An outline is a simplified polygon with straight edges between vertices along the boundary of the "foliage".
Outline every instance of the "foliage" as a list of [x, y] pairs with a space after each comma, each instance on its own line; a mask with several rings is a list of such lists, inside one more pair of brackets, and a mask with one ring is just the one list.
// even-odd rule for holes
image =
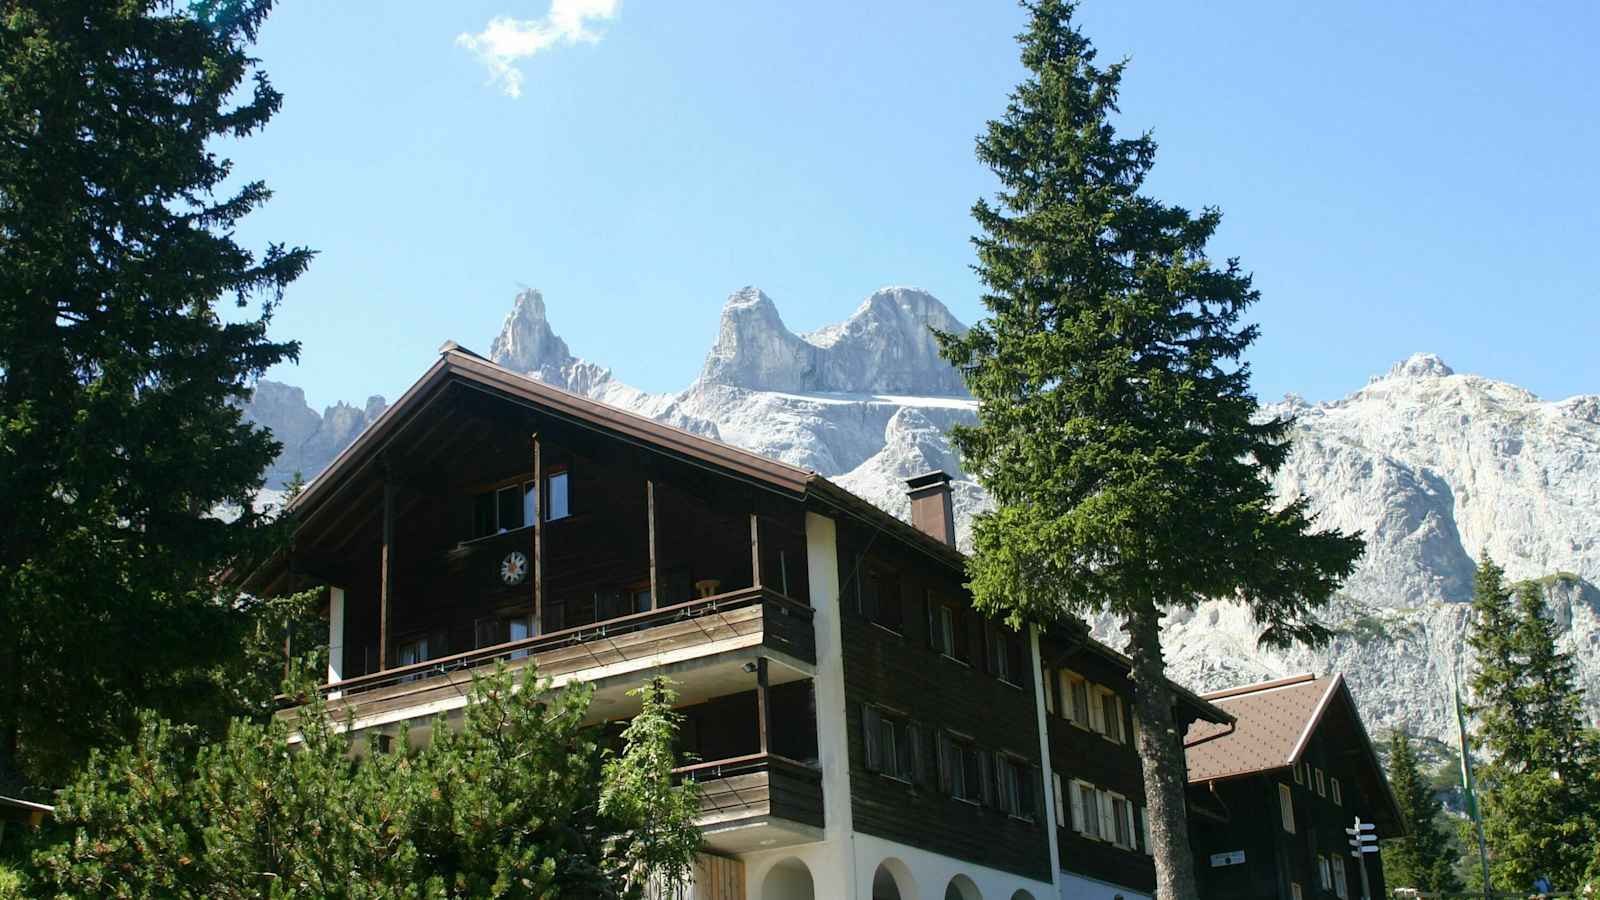
[[[5, 0], [0, 5], [0, 355], [0, 635], [0, 784], [60, 783], [92, 746], [123, 740], [136, 726], [133, 710], [145, 706], [220, 729], [236, 706], [224, 669], [244, 664], [238, 647], [256, 633], [255, 608], [242, 598], [218, 597], [212, 579], [230, 564], [265, 551], [276, 536], [250, 504], [278, 447], [268, 434], [241, 421], [239, 405], [264, 369], [297, 355], [297, 344], [267, 338], [272, 309], [310, 260], [310, 252], [272, 244], [258, 257], [232, 237], [241, 218], [270, 197], [261, 182], [241, 182], [211, 142], [248, 136], [275, 114], [281, 99], [247, 53], [271, 1], [217, 3], [200, 19], [174, 0]], [[223, 506], [242, 511], [233, 518], [212, 513]]]
[[1474, 617], [1469, 640], [1480, 656], [1471, 681], [1480, 726], [1475, 740], [1488, 756], [1478, 769], [1484, 830], [1491, 857], [1491, 877], [1498, 889], [1526, 890], [1539, 875], [1547, 878], [1559, 889], [1570, 890], [1581, 884], [1592, 860], [1588, 843], [1600, 828], [1600, 738], [1582, 724], [1582, 697], [1572, 656], [1556, 649], [1556, 627], [1548, 614], [1540, 582], [1523, 582], [1512, 599], [1499, 568], [1487, 559], [1479, 567], [1473, 607]]
[[1149, 802], [1160, 895], [1187, 900], [1196, 892], [1183, 812], [1182, 761], [1158, 635], [1161, 615], [1214, 598], [1236, 598], [1249, 605], [1268, 645], [1325, 640], [1330, 632], [1315, 618], [1363, 549], [1360, 537], [1313, 529], [1305, 499], [1277, 504], [1267, 478], [1287, 456], [1290, 420], [1253, 421], [1257, 406], [1241, 356], [1258, 335], [1240, 316], [1259, 296], [1235, 259], [1215, 265], [1204, 249], [1221, 221], [1215, 208], [1196, 214], [1140, 194], [1157, 148], [1149, 134], [1121, 139], [1112, 125], [1124, 64], [1097, 66], [1093, 47], [1072, 22], [1074, 6], [1065, 0], [1032, 0], [1029, 29], [1019, 37], [1027, 77], [977, 142], [977, 156], [998, 177], [998, 195], [972, 208], [981, 233], [974, 238], [988, 315], [963, 335], [939, 334], [943, 354], [961, 368], [979, 405], [979, 423], [952, 432], [965, 464], [992, 494], [997, 507], [976, 519], [969, 576], [976, 603], [1008, 614], [1012, 623], [1110, 611], [1123, 617], [1130, 634]]
[[1384, 848], [1384, 866], [1386, 881], [1393, 887], [1409, 887], [1428, 892], [1456, 892], [1462, 888], [1453, 871], [1456, 854], [1448, 831], [1440, 827], [1441, 804], [1422, 775], [1409, 735], [1398, 728], [1390, 738], [1389, 783], [1398, 801], [1407, 836], [1386, 842]]
[[574, 683], [555, 691], [529, 669], [520, 682], [503, 669], [474, 683], [458, 730], [439, 719], [419, 750], [405, 731], [392, 739], [392, 751], [356, 738], [361, 754], [351, 759], [351, 741], [315, 695], [294, 720], [304, 741], [291, 745], [292, 727], [279, 717], [264, 724], [236, 719], [221, 742], [194, 744], [184, 729], [148, 715], [135, 742], [96, 756], [78, 781], [62, 792], [57, 814], [68, 836], [37, 856], [39, 879], [60, 896], [103, 896], [344, 898], [467, 897], [617, 898], [638, 896], [645, 875], [683, 873], [698, 846], [696, 787], [673, 783], [671, 746], [677, 731], [672, 692], [659, 681], [642, 692], [642, 710], [627, 730], [620, 754], [606, 747], [599, 730], [583, 725], [593, 689]]

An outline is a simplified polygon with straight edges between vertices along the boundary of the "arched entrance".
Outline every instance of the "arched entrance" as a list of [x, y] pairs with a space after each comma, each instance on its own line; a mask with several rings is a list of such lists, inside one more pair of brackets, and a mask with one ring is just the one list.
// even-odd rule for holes
[[963, 875], [955, 875], [948, 884], [945, 891], [944, 900], [982, 900], [982, 894], [970, 877]]
[[891, 857], [883, 861], [874, 871], [871, 896], [872, 900], [917, 900], [916, 885], [909, 868], [901, 859]]
[[760, 900], [816, 900], [813, 877], [806, 864], [797, 858], [790, 857], [774, 865], [769, 871], [763, 881], [761, 889]]

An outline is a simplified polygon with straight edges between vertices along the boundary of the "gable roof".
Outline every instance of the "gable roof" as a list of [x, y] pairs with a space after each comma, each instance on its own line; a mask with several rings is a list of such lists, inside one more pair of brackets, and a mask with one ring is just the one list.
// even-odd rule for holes
[[1341, 707], [1353, 727], [1357, 751], [1370, 768], [1367, 775], [1381, 785], [1381, 795], [1387, 802], [1397, 827], [1400, 821], [1399, 807], [1343, 675], [1317, 676], [1310, 673], [1204, 694], [1204, 698], [1234, 716], [1233, 726], [1197, 721], [1185, 735], [1185, 750], [1190, 784], [1225, 780], [1286, 769], [1299, 764], [1313, 736], [1334, 708]]
[[1201, 695], [1232, 714], [1237, 724], [1231, 731], [1224, 726], [1197, 724], [1185, 735], [1190, 782], [1219, 780], [1292, 766], [1297, 763], [1307, 741], [1343, 678], [1320, 678], [1308, 674]]

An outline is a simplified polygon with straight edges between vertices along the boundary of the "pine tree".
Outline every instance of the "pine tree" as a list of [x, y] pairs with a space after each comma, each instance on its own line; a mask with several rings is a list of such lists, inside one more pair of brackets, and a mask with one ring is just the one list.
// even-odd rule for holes
[[1592, 860], [1588, 843], [1600, 829], [1600, 796], [1595, 775], [1600, 766], [1600, 739], [1583, 725], [1581, 695], [1572, 656], [1556, 648], [1557, 629], [1548, 614], [1541, 586], [1536, 581], [1518, 584], [1513, 602], [1492, 563], [1480, 568], [1480, 590], [1474, 601], [1476, 615], [1470, 639], [1481, 655], [1472, 681], [1481, 725], [1476, 739], [1488, 758], [1480, 767], [1484, 829], [1491, 857], [1491, 877], [1500, 890], [1528, 890], [1538, 876], [1548, 878], [1557, 889], [1572, 890], [1582, 884]]
[[1286, 460], [1291, 421], [1254, 421], [1257, 405], [1241, 355], [1258, 333], [1239, 318], [1259, 296], [1235, 259], [1216, 266], [1204, 250], [1221, 219], [1214, 208], [1195, 214], [1140, 194], [1157, 149], [1149, 135], [1120, 139], [1112, 125], [1124, 64], [1097, 67], [1094, 50], [1072, 21], [1074, 5], [1064, 0], [1025, 2], [1032, 21], [1019, 40], [1028, 77], [1014, 90], [1006, 110], [977, 140], [977, 153], [1001, 185], [995, 203], [980, 199], [972, 211], [982, 233], [974, 238], [988, 315], [964, 335], [939, 335], [945, 356], [961, 368], [979, 405], [979, 424], [952, 432], [965, 466], [986, 486], [997, 507], [976, 520], [969, 576], [976, 603], [990, 611], [1005, 611], [1014, 624], [1109, 610], [1122, 618], [1128, 633], [1158, 894], [1171, 900], [1192, 900], [1198, 890], [1185, 822], [1182, 750], [1159, 637], [1162, 615], [1215, 598], [1236, 598], [1250, 607], [1268, 645], [1325, 640], [1329, 632], [1314, 619], [1363, 551], [1360, 537], [1313, 529], [1305, 501], [1277, 502], [1266, 478]]
[[670, 882], [686, 873], [700, 844], [698, 789], [672, 775], [672, 746], [678, 732], [673, 691], [659, 681], [638, 692], [642, 706], [613, 754], [597, 729], [586, 725], [593, 687], [576, 682], [555, 690], [528, 669], [519, 680], [503, 670], [474, 682], [458, 728], [437, 719], [430, 740], [416, 750], [403, 732], [387, 752], [358, 737], [366, 752], [351, 760], [351, 739], [318, 700], [298, 710], [294, 724], [304, 739], [291, 746], [291, 727], [281, 718], [235, 721], [221, 740], [195, 745], [172, 723], [147, 715], [135, 741], [94, 756], [75, 782], [62, 792], [57, 810], [59, 840], [36, 855], [35, 881], [60, 896], [214, 898], [436, 898], [517, 897], [628, 898], [653, 877]]
[[1458, 892], [1462, 887], [1454, 871], [1456, 856], [1449, 834], [1440, 824], [1442, 806], [1418, 768], [1417, 759], [1408, 734], [1398, 728], [1391, 736], [1389, 762], [1389, 784], [1397, 798], [1408, 835], [1403, 838], [1386, 841], [1383, 850], [1385, 879], [1391, 888], [1408, 887], [1428, 892]]
[[[233, 560], [262, 552], [271, 532], [250, 504], [279, 445], [241, 420], [239, 408], [260, 372], [297, 354], [297, 344], [267, 338], [267, 324], [284, 287], [304, 270], [311, 253], [272, 244], [258, 257], [232, 237], [240, 219], [270, 196], [261, 182], [240, 182], [214, 144], [248, 136], [278, 110], [281, 99], [247, 53], [271, 0], [128, 0], [0, 0], [0, 636], [0, 783], [59, 783], [91, 746], [124, 738], [136, 725], [132, 710], [146, 706], [220, 726], [231, 706], [229, 680], [219, 675], [254, 629], [248, 605], [216, 598], [212, 579]], [[243, 511], [235, 518], [212, 514], [224, 506]]]

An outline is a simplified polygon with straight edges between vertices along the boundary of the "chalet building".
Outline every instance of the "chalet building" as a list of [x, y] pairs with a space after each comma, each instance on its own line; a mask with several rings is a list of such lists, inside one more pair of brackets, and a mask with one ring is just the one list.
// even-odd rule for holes
[[[1148, 900], [1155, 892], [1155, 871], [1145, 807], [1142, 768], [1137, 752], [1130, 659], [1088, 636], [1085, 629], [1056, 627], [1040, 638], [1046, 720], [1057, 837], [1058, 881], [1062, 900]], [[1231, 722], [1229, 714], [1178, 685], [1171, 685], [1178, 699], [1175, 712], [1180, 731], [1194, 723], [1225, 725]]]
[[[447, 343], [433, 367], [296, 498], [293, 548], [253, 573], [246, 587], [262, 595], [325, 586], [330, 655], [324, 694], [336, 719], [349, 721], [355, 751], [408, 734], [420, 743], [437, 721], [459, 722], [471, 679], [492, 665], [534, 666], [558, 685], [579, 679], [593, 686], [595, 723], [626, 721], [638, 708], [628, 692], [656, 674], [672, 678], [679, 693], [685, 774], [702, 784], [705, 849], [690, 896], [703, 900], [806, 900], [812, 898], [1007, 900], [1149, 898], [1154, 886], [1133, 720], [1129, 661], [1071, 623], [1020, 633], [974, 612], [956, 548], [948, 478], [937, 472], [908, 481], [913, 521], [908, 525], [817, 475], [536, 382]], [[1260, 819], [1265, 800], [1231, 793], [1255, 790], [1251, 772], [1218, 775], [1208, 753], [1256, 732], [1234, 718], [1255, 711], [1242, 694], [1201, 697], [1178, 688], [1175, 716], [1191, 737], [1190, 781], [1218, 810], [1202, 827], [1224, 834]], [[1341, 755], [1354, 734], [1370, 754], [1346, 693], [1315, 716], [1304, 747], [1282, 748], [1282, 772], [1308, 760], [1364, 810], [1387, 796], [1369, 761]], [[1306, 842], [1321, 814], [1309, 795], [1295, 788], [1296, 835], [1317, 854], [1332, 844]], [[1250, 860], [1302, 859], [1275, 834], [1271, 852], [1250, 844]], [[1220, 896], [1259, 895], [1219, 882]]]
[[1404, 835], [1400, 810], [1343, 677], [1303, 675], [1203, 695], [1205, 699], [1234, 716], [1234, 723], [1196, 722], [1186, 734], [1191, 841], [1197, 857], [1202, 895], [1210, 900], [1354, 900], [1363, 896], [1362, 867], [1366, 869], [1368, 897], [1388, 896], [1379, 853], [1352, 859], [1347, 831], [1357, 818], [1374, 824], [1378, 838], [1396, 838]]

